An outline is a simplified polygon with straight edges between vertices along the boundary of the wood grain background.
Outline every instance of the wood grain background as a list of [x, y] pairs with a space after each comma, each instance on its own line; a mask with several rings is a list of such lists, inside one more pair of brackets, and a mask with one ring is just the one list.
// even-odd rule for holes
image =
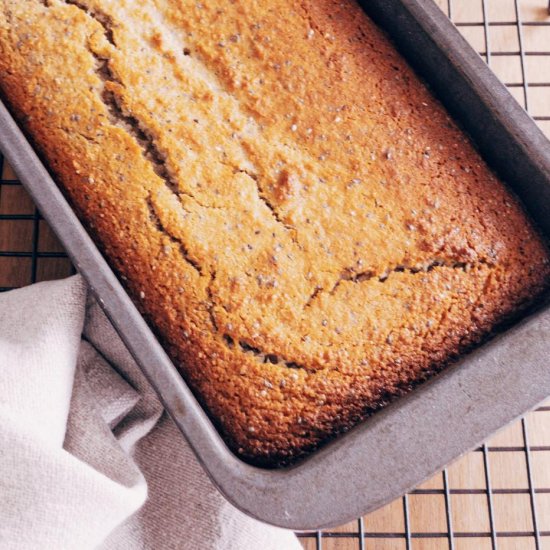
[[[497, 434], [481, 448], [464, 456], [445, 471], [441, 472], [409, 494], [372, 514], [327, 532], [299, 534], [305, 549], [344, 550], [443, 550], [483, 550], [488, 549], [513, 550], [550, 549], [550, 400], [547, 405]], [[440, 6], [454, 21], [464, 35], [507, 85], [514, 96], [534, 117], [545, 133], [550, 137], [550, 17], [546, 0], [437, 0]], [[72, 267], [56, 237], [42, 219], [7, 163], [0, 165], [0, 289], [5, 290], [43, 280], [66, 277], [72, 273]]]

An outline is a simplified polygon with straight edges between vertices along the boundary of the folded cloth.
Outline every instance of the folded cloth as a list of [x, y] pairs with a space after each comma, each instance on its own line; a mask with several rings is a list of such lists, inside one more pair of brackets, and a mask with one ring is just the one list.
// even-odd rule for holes
[[96, 302], [87, 295], [86, 286], [79, 275], [65, 280], [41, 283], [0, 295], [0, 546], [3, 550], [20, 549], [61, 550], [94, 548], [109, 549], [229, 549], [296, 550], [302, 547], [291, 532], [261, 524], [233, 508], [216, 490], [200, 467], [188, 446]]

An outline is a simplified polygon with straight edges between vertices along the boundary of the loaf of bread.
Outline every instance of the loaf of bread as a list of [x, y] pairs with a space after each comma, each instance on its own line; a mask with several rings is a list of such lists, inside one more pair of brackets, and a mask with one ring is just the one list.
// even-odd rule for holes
[[549, 282], [549, 253], [516, 199], [492, 173], [471, 144], [382, 33], [354, 2], [347, 0], [231, 0], [0, 0], [0, 85], [2, 94], [121, 280], [231, 448], [246, 461], [268, 466], [290, 463], [353, 425], [448, 364], [539, 296]]

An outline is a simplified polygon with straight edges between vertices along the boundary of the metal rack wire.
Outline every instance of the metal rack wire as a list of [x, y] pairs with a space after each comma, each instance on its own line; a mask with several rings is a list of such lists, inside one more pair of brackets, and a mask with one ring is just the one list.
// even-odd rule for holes
[[[458, 463], [379, 512], [333, 530], [299, 534], [304, 547], [310, 550], [432, 550], [445, 548], [450, 550], [491, 549], [509, 550], [550, 549], [550, 406], [544, 406], [464, 458]], [[436, 0], [448, 15], [550, 137], [550, 2], [547, 9], [543, 0]], [[65, 253], [9, 168], [0, 156], [0, 292], [41, 280], [65, 277], [74, 271]], [[507, 34], [508, 40], [496, 40], [501, 33]]]
[[36, 208], [27, 196], [16, 177], [0, 154], [0, 292], [42, 280], [64, 277], [75, 272], [66, 254]]

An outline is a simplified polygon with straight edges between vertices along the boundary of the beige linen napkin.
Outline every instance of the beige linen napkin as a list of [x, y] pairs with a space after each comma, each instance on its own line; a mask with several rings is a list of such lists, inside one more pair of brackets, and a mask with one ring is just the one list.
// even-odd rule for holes
[[117, 549], [172, 549], [299, 550], [301, 546], [291, 532], [264, 525], [235, 510], [215, 489], [198, 464], [189, 448], [99, 307], [87, 294], [85, 285], [78, 275], [65, 280], [43, 283], [0, 295], [0, 546], [3, 550], [20, 549], [82, 550], [88, 548]]

